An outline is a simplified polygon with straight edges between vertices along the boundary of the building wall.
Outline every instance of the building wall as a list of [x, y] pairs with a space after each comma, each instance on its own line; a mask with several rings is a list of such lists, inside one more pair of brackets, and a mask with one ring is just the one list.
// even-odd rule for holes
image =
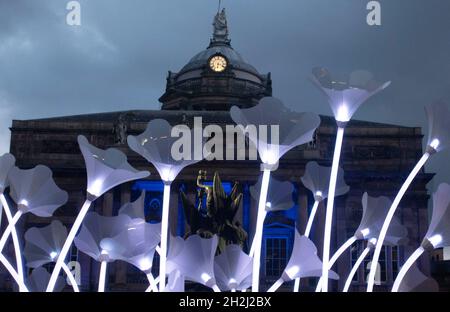
[[[345, 171], [345, 179], [351, 188], [349, 193], [337, 199], [333, 226], [332, 249], [335, 250], [352, 235], [358, 224], [362, 213], [361, 196], [366, 191], [372, 196], [384, 195], [393, 198], [411, 169], [422, 154], [422, 136], [420, 128], [410, 128], [359, 122], [349, 123], [345, 136], [341, 163]], [[119, 114], [109, 120], [93, 115], [86, 117], [25, 121], [14, 121], [12, 127], [11, 152], [17, 157], [17, 165], [22, 168], [29, 168], [39, 164], [47, 165], [53, 170], [55, 179], [58, 185], [70, 193], [69, 202], [55, 213], [56, 217], [69, 227], [84, 200], [86, 182], [84, 164], [76, 140], [78, 134], [84, 134], [91, 143], [101, 148], [114, 146], [124, 151], [128, 156], [131, 164], [140, 169], [150, 169], [152, 173], [150, 180], [159, 180], [158, 173], [146, 161], [123, 145], [119, 144], [113, 130], [117, 124]], [[284, 157], [278, 170], [272, 174], [276, 179], [292, 181], [296, 186], [297, 198], [294, 225], [302, 232], [305, 226], [307, 214], [313, 202], [307, 190], [301, 185], [300, 178], [308, 161], [315, 160], [324, 165], [331, 165], [336, 127], [329, 117], [322, 117], [322, 124], [317, 133], [315, 143], [295, 149]], [[180, 222], [178, 203], [178, 191], [182, 185], [190, 197], [195, 198], [195, 182], [199, 169], [206, 169], [211, 177], [214, 171], [218, 170], [223, 181], [239, 181], [245, 190], [256, 182], [260, 174], [258, 161], [205, 161], [183, 170], [172, 188], [170, 223], [172, 234], [179, 234], [176, 229]], [[427, 206], [428, 196], [426, 185], [433, 175], [421, 172], [407, 193], [399, 208], [399, 216], [408, 228], [410, 243], [401, 253], [400, 262], [404, 260], [404, 255], [417, 247], [427, 227]], [[93, 205], [92, 209], [104, 215], [113, 215], [120, 206], [131, 199], [132, 184], [128, 183], [107, 194]], [[126, 282], [131, 268], [123, 262], [109, 266], [110, 288], [119, 290], [144, 289], [148, 285]], [[83, 267], [82, 280], [84, 289], [96, 289], [99, 266], [80, 253], [79, 259]], [[136, 134], [144, 131], [147, 122], [155, 116], [164, 116], [165, 112], [147, 111], [144, 118], [136, 112], [127, 127], [128, 134]], [[238, 219], [248, 223], [249, 237], [253, 236], [255, 224], [257, 203], [246, 195], [247, 206], [241, 208]], [[324, 205], [320, 205], [319, 210], [311, 236], [321, 255], [323, 234]], [[206, 123], [232, 124], [226, 112], [209, 113], [195, 112], [203, 115]], [[346, 253], [337, 263], [337, 271], [344, 276], [350, 271], [350, 253]], [[49, 220], [26, 214], [23, 230], [31, 226], [47, 224]], [[192, 112], [178, 112], [177, 115], [166, 113], [172, 122], [191, 122]], [[428, 259], [423, 258], [420, 266], [426, 273], [429, 269]], [[335, 290], [342, 288], [345, 279], [332, 283]], [[363, 279], [354, 284], [354, 289], [363, 289]], [[384, 290], [393, 281], [388, 279], [386, 287], [380, 287]], [[141, 276], [143, 284], [146, 278]], [[313, 289], [307, 284], [306, 289]]]

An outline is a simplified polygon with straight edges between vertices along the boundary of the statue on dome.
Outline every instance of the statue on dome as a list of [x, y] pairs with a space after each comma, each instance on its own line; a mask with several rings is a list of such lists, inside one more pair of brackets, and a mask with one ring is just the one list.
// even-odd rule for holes
[[228, 28], [226, 15], [225, 8], [224, 9], [216, 14], [213, 24], [214, 27], [213, 42], [229, 42], [228, 35]]

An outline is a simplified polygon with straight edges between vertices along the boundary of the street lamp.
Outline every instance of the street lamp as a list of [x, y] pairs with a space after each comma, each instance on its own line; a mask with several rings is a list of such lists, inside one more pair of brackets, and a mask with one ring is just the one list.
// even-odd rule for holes
[[313, 71], [312, 80], [326, 96], [334, 115], [337, 125], [337, 133], [329, 186], [325, 225], [324, 241], [323, 248], [323, 274], [322, 279], [324, 283], [321, 291], [328, 292], [328, 273], [331, 235], [336, 183], [341, 152], [345, 128], [347, 124], [358, 109], [367, 99], [389, 86], [390, 82], [380, 84], [374, 81], [372, 75], [365, 71], [356, 71], [351, 73], [347, 82], [339, 82], [332, 79], [328, 71], [322, 68], [315, 68]]

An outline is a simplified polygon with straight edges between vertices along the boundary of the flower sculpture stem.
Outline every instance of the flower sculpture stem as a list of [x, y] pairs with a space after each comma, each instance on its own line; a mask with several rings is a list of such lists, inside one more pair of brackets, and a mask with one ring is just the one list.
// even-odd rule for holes
[[74, 291], [75, 292], [79, 292], [79, 289], [76, 281], [73, 275], [68, 266], [64, 263], [63, 264], [62, 269], [63, 269], [67, 276]]
[[151, 272], [147, 274], [146, 275], [150, 285], [146, 290], [146, 292], [151, 292], [149, 291], [158, 292], [157, 282], [156, 281]]
[[28, 292], [28, 290], [24, 282], [9, 262], [4, 256], [4, 255], [0, 253], [0, 263], [2, 263], [11, 275], [19, 287], [19, 291], [22, 292]]
[[393, 285], [392, 292], [398, 292], [400, 286], [403, 279], [408, 271], [417, 259], [424, 253], [425, 249], [422, 246], [417, 249], [416, 249], [414, 253], [410, 256], [402, 267], [395, 280]]
[[349, 289], [354, 276], [355, 276], [356, 273], [361, 264], [370, 252], [371, 251], [371, 247], [366, 247], [357, 260], [352, 268], [346, 281], [343, 290], [343, 292], [348, 292]]
[[266, 291], [269, 292], [275, 292], [284, 282], [285, 281], [281, 278], [280, 278]]
[[422, 157], [413, 169], [404, 183], [401, 188], [394, 200], [389, 210], [380, 232], [377, 242], [372, 260], [369, 274], [368, 279], [368, 283], [367, 292], [372, 292], [374, 286], [375, 276], [379, 259], [384, 241], [391, 222], [397, 209], [400, 202], [413, 180], [427, 161], [431, 155], [431, 152], [427, 151]]
[[47, 287], [46, 292], [52, 292], [55, 286], [57, 279], [65, 261], [67, 255], [74, 240], [77, 233], [80, 228], [85, 217], [93, 201], [86, 199], [68, 235], [61, 251], [59, 255], [57, 260]]
[[101, 263], [100, 270], [98, 286], [98, 292], [104, 292], [105, 290], [106, 277], [107, 267], [107, 261], [102, 261]]
[[[307, 224], [304, 235], [305, 236], [309, 238], [310, 233], [312, 228], [312, 226], [320, 201], [316, 199], [311, 210], [310, 216], [309, 216]], [[294, 287], [294, 292], [299, 292], [300, 284], [300, 278], [296, 278], [295, 280]]]
[[161, 231], [161, 242], [160, 265], [160, 270], [159, 274], [160, 278], [159, 284], [161, 293], [163, 290], [164, 292], [166, 281], [165, 279], [166, 275], [167, 250], [168, 240], [168, 229], [169, 215], [170, 193], [171, 188], [170, 183], [165, 183], [164, 187], [163, 200], [162, 218]]
[[[330, 259], [328, 268], [331, 269], [339, 257], [355, 242], [356, 242], [357, 238], [354, 236], [353, 236], [347, 240], [335, 253]], [[321, 277], [316, 288], [316, 292], [322, 291], [321, 290], [323, 286], [323, 278]]]
[[323, 257], [322, 276], [323, 284], [322, 291], [327, 292], [328, 290], [328, 282], [329, 264], [330, 246], [332, 226], [334, 203], [335, 191], [340, 159], [341, 152], [344, 134], [344, 127], [338, 127], [336, 139], [336, 143], [334, 153], [329, 187], [326, 213], [325, 226], [324, 240], [323, 249]]
[[5, 214], [9, 223], [9, 224], [4, 233], [0, 241], [0, 254], [3, 249], [10, 234], [11, 234], [13, 242], [16, 260], [18, 277], [20, 281], [19, 287], [21, 291], [25, 291], [26, 287], [23, 287], [24, 283], [24, 279], [22, 258], [20, 246], [18, 237], [15, 225], [18, 221], [22, 214], [21, 210], [16, 213], [13, 218], [11, 212], [11, 211], [4, 195], [5, 194], [1, 194], [0, 197], [1, 203], [4, 208]]
[[265, 212], [267, 196], [270, 179], [270, 169], [264, 169], [259, 201], [256, 228], [253, 241], [254, 248], [251, 248], [254, 250], [253, 259], [252, 289], [252, 292], [259, 292], [259, 279], [260, 265], [261, 249], [264, 220], [266, 214]]

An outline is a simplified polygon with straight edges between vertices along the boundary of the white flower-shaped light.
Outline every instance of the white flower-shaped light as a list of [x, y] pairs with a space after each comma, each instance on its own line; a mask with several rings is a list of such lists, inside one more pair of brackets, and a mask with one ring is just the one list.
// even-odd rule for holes
[[[276, 281], [272, 287], [267, 292], [274, 292], [285, 282], [293, 280], [297, 278], [312, 277], [320, 277], [322, 274], [322, 263], [320, 259], [317, 255], [317, 248], [311, 240], [305, 236], [302, 236], [295, 230], [295, 239], [291, 257], [280, 279]], [[339, 279], [339, 276], [334, 272], [330, 270], [329, 275], [331, 279]]]
[[215, 291], [220, 291], [216, 283], [214, 275], [214, 256], [217, 248], [218, 238], [216, 235], [209, 239], [204, 239], [197, 235], [192, 235], [184, 243], [184, 245], [181, 251], [174, 252], [174, 256], [170, 256], [168, 259], [169, 266], [178, 269], [183, 276], [188, 280], [199, 283], [211, 288]]
[[52, 274], [47, 290], [48, 292], [52, 291], [59, 273], [63, 265], [64, 260], [68, 253], [75, 237], [93, 201], [109, 190], [121, 184], [131, 181], [148, 177], [151, 174], [147, 171], [139, 171], [132, 167], [127, 161], [126, 155], [117, 149], [111, 149], [103, 150], [91, 145], [85, 137], [80, 135], [77, 139], [85, 162], [87, 174], [87, 196], [86, 200], [77, 216], [59, 256]]
[[[49, 263], [56, 262], [58, 256], [63, 246], [67, 236], [67, 228], [59, 221], [55, 220], [50, 224], [44, 227], [39, 228], [35, 227], [28, 229], [25, 234], [25, 242], [24, 255], [27, 262], [27, 266], [31, 268], [37, 268]], [[75, 292], [79, 292], [77, 283], [72, 273], [65, 263], [63, 265], [63, 269], [70, 281]]]
[[55, 262], [57, 257], [61, 250], [67, 236], [67, 228], [59, 221], [52, 221], [52, 223], [44, 227], [39, 228], [35, 227], [28, 229], [25, 234], [25, 242], [24, 255], [27, 261], [27, 266], [31, 268], [36, 268], [44, 265], [48, 263]]
[[119, 215], [122, 214], [129, 216], [132, 219], [145, 220], [145, 210], [144, 212], [145, 200], [146, 193], [144, 190], [139, 197], [133, 202], [127, 203], [122, 206], [119, 210]]
[[432, 278], [427, 276], [419, 270], [418, 266], [415, 263], [409, 270], [402, 282], [397, 292], [439, 292], [439, 284]]
[[16, 167], [12, 168], [9, 174], [10, 188], [10, 196], [16, 203], [19, 210], [23, 213], [28, 213], [28, 212], [41, 217], [51, 217], [54, 211], [66, 203], [68, 199], [68, 194], [57, 186], [52, 177], [52, 172], [48, 167], [39, 165], [34, 168], [27, 170], [22, 170]]
[[[331, 173], [331, 167], [321, 166], [315, 161], [311, 161], [306, 164], [305, 168], [305, 172], [301, 179], [303, 185], [313, 193], [314, 197], [320, 201], [326, 199], [328, 195], [329, 180]], [[343, 169], [339, 167], [337, 176], [335, 196], [340, 196], [346, 194], [350, 189], [346, 183], [344, 179], [344, 173]]]
[[[355, 232], [355, 237], [358, 239], [363, 239], [368, 240], [377, 239], [386, 215], [392, 202], [389, 198], [383, 196], [375, 197], [370, 196], [365, 192], [362, 198], [363, 215], [360, 224]], [[384, 242], [385, 245], [394, 246], [398, 245], [407, 238], [408, 232], [406, 228], [399, 222], [398, 218], [394, 218], [390, 226]]]
[[425, 107], [426, 114], [428, 119], [428, 137], [427, 146], [432, 149], [438, 152], [448, 147], [450, 143], [450, 112], [447, 104], [442, 101], [437, 101]]
[[249, 140], [257, 147], [262, 163], [269, 165], [275, 165], [283, 155], [295, 147], [312, 141], [315, 130], [320, 126], [320, 118], [317, 114], [311, 113], [294, 113], [288, 110], [279, 99], [271, 97], [266, 97], [261, 99], [258, 105], [254, 107], [246, 109], [242, 109], [234, 105], [230, 111], [231, 117], [235, 123], [242, 126], [242, 132], [246, 128], [254, 126], [258, 127], [263, 126], [271, 127], [273, 125], [279, 127], [279, 135], [277, 142], [273, 142], [273, 137], [268, 130], [267, 136], [260, 132], [258, 136], [249, 135]]
[[[33, 270], [29, 277], [30, 291], [35, 292], [45, 292], [47, 286], [50, 279], [50, 275], [45, 268], [41, 267], [38, 267]], [[58, 277], [55, 287], [55, 290], [58, 292], [62, 291], [66, 284], [65, 280], [61, 277]]]
[[128, 136], [128, 144], [130, 148], [155, 166], [163, 181], [169, 183], [173, 181], [183, 168], [196, 163], [203, 159], [202, 155], [195, 155], [193, 148], [188, 155], [187, 159], [174, 159], [172, 151], [175, 142], [181, 139], [176, 136], [172, 136], [172, 133], [183, 133], [183, 135], [187, 135], [192, 142], [194, 131], [185, 126], [179, 126], [172, 127], [166, 120], [160, 119], [156, 119], [149, 122], [145, 131], [141, 134], [137, 136]]
[[131, 219], [125, 215], [121, 215], [113, 217], [108, 217], [102, 216], [95, 212], [91, 212], [87, 214], [80, 231], [74, 241], [77, 248], [97, 261], [101, 262], [105, 261], [110, 262], [117, 260], [112, 256], [122, 251], [113, 248], [119, 246], [111, 246], [107, 243], [122, 232], [128, 230]]
[[250, 287], [252, 282], [251, 278], [252, 272], [252, 258], [242, 251], [240, 246], [231, 244], [227, 246], [221, 254], [215, 257], [214, 266], [214, 272], [217, 283], [219, 287], [222, 291], [231, 290], [233, 291], [246, 289]]
[[[23, 212], [18, 211], [14, 217], [5, 196], [3, 192], [9, 185], [9, 181], [8, 176], [15, 164], [15, 159], [13, 155], [9, 154], [5, 154], [0, 157], [0, 202], [1, 200], [0, 209], [0, 225], [2, 220], [3, 208], [8, 222], [9, 223], [2, 236], [0, 242], [0, 262], [3, 263], [18, 284], [20, 291], [25, 291], [26, 287], [24, 283], [24, 279], [22, 259], [19, 241], [15, 225]], [[13, 267], [6, 258], [1, 255], [1, 251], [2, 251], [10, 234], [12, 237], [14, 248], [17, 267], [17, 273], [13, 271]]]
[[[8, 187], [9, 183], [8, 179], [8, 175], [11, 169], [14, 167], [15, 163], [15, 157], [11, 154], [5, 154], [0, 157], [0, 194], [3, 194], [3, 191]], [[1, 217], [0, 215], [0, 219], [1, 221]]]
[[381, 83], [376, 82], [373, 78], [373, 75], [369, 72], [361, 70], [352, 72], [347, 81], [344, 82], [334, 81], [327, 69], [317, 67], [313, 69], [312, 76], [312, 80], [319, 89], [325, 94], [327, 98], [336, 120], [339, 122], [345, 123], [349, 121], [361, 105], [372, 96], [381, 91], [389, 86], [391, 82]]
[[433, 209], [431, 221], [424, 239], [422, 246], [426, 248], [433, 249], [441, 248], [450, 246], [450, 185], [446, 183], [439, 184], [437, 191], [433, 195]]
[[[293, 197], [294, 187], [292, 183], [288, 181], [281, 182], [273, 178], [270, 180], [265, 211], [275, 211], [288, 210], [294, 206]], [[260, 193], [262, 182], [262, 176], [260, 176], [256, 184], [250, 187], [250, 193], [253, 199], [256, 201], [260, 198]]]
[[137, 136], [128, 136], [128, 144], [131, 149], [142, 156], [155, 166], [165, 184], [164, 189], [162, 214], [160, 268], [160, 291], [164, 291], [165, 285], [167, 250], [169, 210], [170, 192], [170, 185], [182, 169], [203, 159], [203, 153], [196, 153], [196, 148], [186, 151], [187, 146], [183, 146], [183, 154], [180, 151], [181, 146], [176, 146], [181, 139], [180, 136], [189, 140], [189, 147], [193, 146], [195, 129], [196, 125], [192, 131], [188, 126], [179, 125], [172, 127], [166, 120], [160, 119], [155, 119], [148, 123], [145, 132]]
[[181, 274], [179, 270], [175, 270], [168, 274], [168, 278], [167, 287], [165, 288], [165, 292], [185, 292], [185, 279], [183, 275]]
[[125, 215], [121, 215], [113, 217], [109, 217], [101, 216], [94, 212], [91, 213], [87, 214], [80, 232], [77, 236], [74, 241], [77, 248], [97, 261], [101, 262], [98, 286], [98, 292], [104, 292], [105, 288], [107, 263], [117, 260], [117, 259], [113, 257], [125, 251], [116, 249], [124, 246], [110, 244], [111, 240], [110, 239], [118, 235], [123, 231], [128, 230], [131, 219]]
[[86, 138], [86, 137], [80, 135], [78, 138], [78, 142], [85, 161], [87, 173], [87, 191], [94, 199], [99, 197], [109, 190], [121, 184], [131, 181], [148, 177], [151, 174], [147, 171], [139, 171], [134, 168], [128, 163], [126, 155], [117, 149], [112, 148], [105, 150], [100, 149], [90, 144]]
[[[258, 105], [247, 109], [243, 109], [233, 106], [230, 112], [231, 117], [243, 134], [247, 135], [250, 142], [256, 146], [262, 163], [263, 173], [258, 209], [256, 228], [251, 250], [254, 252], [252, 292], [258, 292], [259, 288], [259, 274], [262, 234], [266, 207], [268, 187], [270, 179], [270, 171], [275, 169], [278, 162], [282, 156], [295, 147], [304, 144], [313, 140], [314, 133], [320, 124], [320, 119], [318, 115], [311, 113], [294, 113], [288, 110], [279, 99], [271, 97], [266, 97], [261, 99]], [[257, 127], [259, 131], [258, 135], [255, 134]]]
[[[441, 101], [429, 105], [425, 108], [428, 119], [429, 127], [429, 134], [426, 151], [410, 173], [397, 194], [391, 207], [387, 215], [379, 235], [372, 262], [369, 274], [367, 291], [373, 291], [375, 276], [383, 242], [391, 221], [404, 195], [416, 176], [432, 155], [447, 147], [450, 142], [450, 113], [447, 105]], [[417, 254], [413, 254], [411, 257], [416, 256], [420, 253], [417, 250]]]

